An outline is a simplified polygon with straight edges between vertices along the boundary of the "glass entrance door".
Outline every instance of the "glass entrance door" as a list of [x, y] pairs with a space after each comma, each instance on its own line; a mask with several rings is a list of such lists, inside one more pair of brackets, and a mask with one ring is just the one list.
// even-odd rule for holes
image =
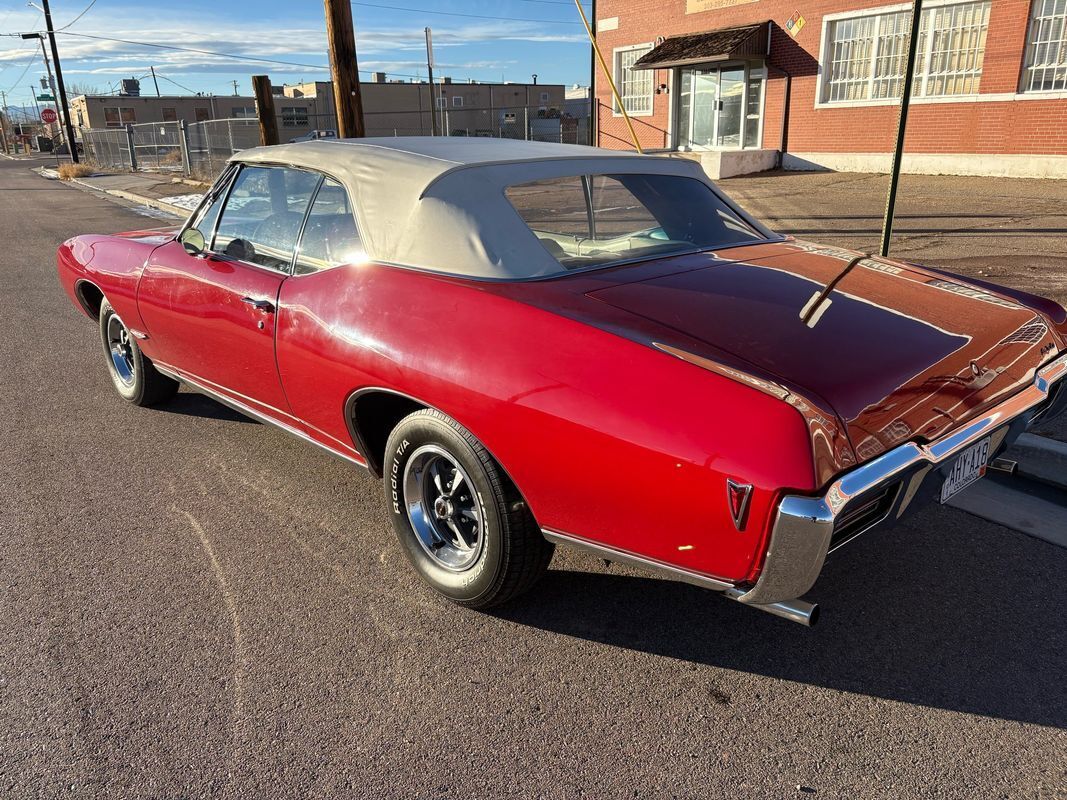
[[738, 65], [719, 68], [681, 69], [679, 76], [680, 89], [678, 107], [677, 146], [698, 149], [730, 149], [756, 145], [761, 107], [762, 71], [753, 70], [746, 85], [746, 67]]
[[719, 70], [719, 91], [720, 101], [717, 114], [716, 145], [721, 148], [735, 148], [741, 146], [741, 132], [744, 85], [744, 67]]

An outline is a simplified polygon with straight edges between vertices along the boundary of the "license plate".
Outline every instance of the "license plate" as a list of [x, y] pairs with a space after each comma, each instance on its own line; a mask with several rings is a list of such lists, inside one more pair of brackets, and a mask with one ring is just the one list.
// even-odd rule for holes
[[944, 503], [956, 494], [985, 475], [988, 461], [991, 437], [986, 437], [961, 453], [957, 458], [942, 487], [940, 501]]

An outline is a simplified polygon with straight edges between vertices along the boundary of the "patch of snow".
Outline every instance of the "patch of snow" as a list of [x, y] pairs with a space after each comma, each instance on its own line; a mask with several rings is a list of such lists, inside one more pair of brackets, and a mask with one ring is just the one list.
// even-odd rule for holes
[[189, 194], [161, 197], [159, 201], [191, 211], [198, 206], [203, 197], [203, 193]]

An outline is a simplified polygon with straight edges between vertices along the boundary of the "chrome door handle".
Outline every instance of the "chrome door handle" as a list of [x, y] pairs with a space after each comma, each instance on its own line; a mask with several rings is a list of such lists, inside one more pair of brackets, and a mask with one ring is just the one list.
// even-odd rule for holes
[[252, 306], [257, 310], [267, 313], [271, 313], [275, 310], [275, 306], [271, 301], [263, 299], [257, 299], [245, 296], [241, 301]]

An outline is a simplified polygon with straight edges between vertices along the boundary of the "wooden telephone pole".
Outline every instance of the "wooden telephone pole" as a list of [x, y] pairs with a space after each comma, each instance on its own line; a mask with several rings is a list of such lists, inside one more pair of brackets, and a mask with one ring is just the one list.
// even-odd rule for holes
[[266, 75], [254, 75], [252, 80], [260, 129], [260, 145], [275, 145], [279, 143], [278, 128], [270, 78]]
[[339, 138], [365, 137], [365, 130], [350, 0], [324, 0], [327, 38], [328, 42]]

